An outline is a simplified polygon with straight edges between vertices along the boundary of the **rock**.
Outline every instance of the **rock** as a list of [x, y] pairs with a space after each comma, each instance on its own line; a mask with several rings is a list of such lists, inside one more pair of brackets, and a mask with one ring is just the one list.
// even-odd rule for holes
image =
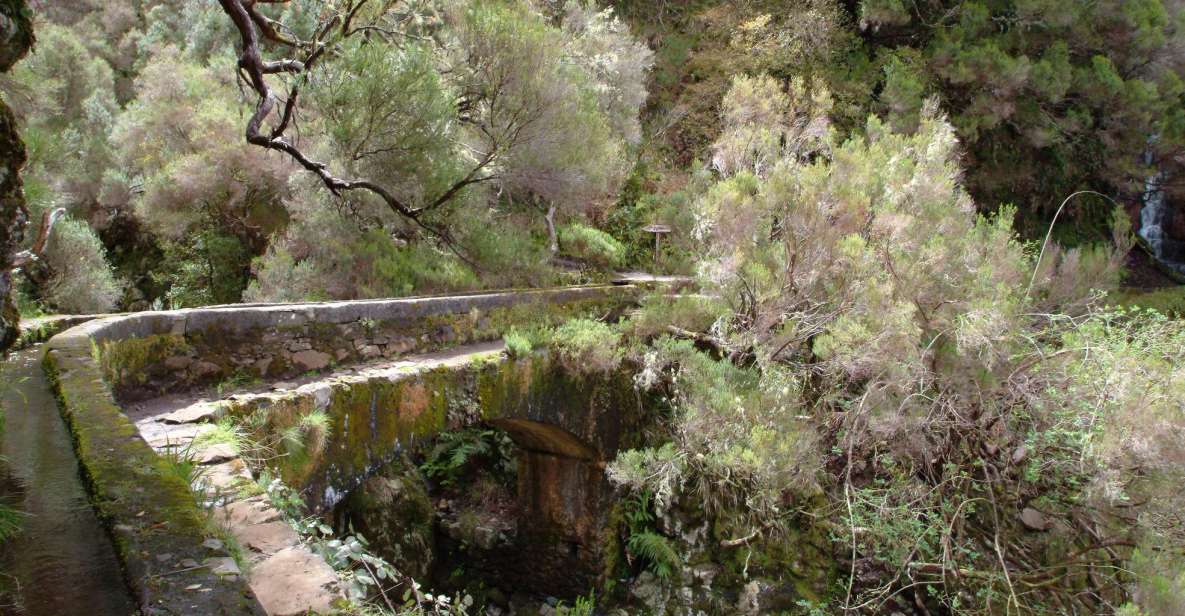
[[649, 608], [652, 613], [665, 613], [665, 601], [663, 585], [650, 571], [643, 571], [634, 582], [630, 589], [631, 594]]
[[710, 588], [714, 579], [719, 573], [721, 567], [708, 563], [698, 565], [693, 568], [693, 577], [705, 587]]
[[1019, 465], [1026, 459], [1027, 455], [1027, 448], [1024, 446], [1019, 446], [1013, 453], [1011, 459], [1013, 465]]
[[222, 550], [224, 546], [223, 542], [215, 538], [209, 538], [204, 541], [202, 545], [207, 548], [213, 550]]
[[337, 349], [334, 354], [335, 358], [340, 362], [344, 361], [350, 357], [350, 352], [345, 349]]
[[173, 554], [169, 553], [162, 553], [155, 556], [157, 561], [162, 563], [170, 561], [174, 558]]
[[231, 445], [224, 443], [218, 443], [199, 450], [194, 456], [194, 461], [200, 465], [205, 465], [220, 464], [238, 458], [238, 454]]
[[316, 370], [321, 370], [327, 367], [331, 360], [331, 356], [323, 352], [312, 350], [305, 350], [292, 355], [292, 363], [300, 369], [305, 371]]
[[432, 564], [434, 539], [433, 534], [434, 511], [423, 481], [415, 467], [408, 460], [400, 458], [389, 464], [351, 493], [345, 508], [349, 522], [360, 534], [368, 539], [373, 550], [388, 561], [399, 564], [402, 570], [415, 579], [425, 578]]
[[262, 377], [266, 377], [271, 364], [274, 360], [270, 357], [266, 357], [256, 361], [253, 366], [256, 372]]
[[267, 556], [277, 553], [287, 548], [296, 546], [300, 544], [300, 537], [289, 524], [283, 521], [276, 521], [246, 526], [234, 529], [235, 535], [241, 545], [253, 552]]
[[492, 550], [496, 545], [498, 541], [499, 533], [497, 529], [484, 526], [476, 526], [473, 531], [473, 538], [476, 545], [483, 550]]
[[754, 580], [744, 586], [741, 593], [736, 606], [736, 613], [741, 614], [756, 614], [760, 613], [760, 597], [762, 590], [761, 585], [758, 581]]
[[216, 364], [206, 361], [200, 361], [193, 364], [188, 372], [193, 380], [203, 380], [221, 374], [222, 368]]
[[207, 567], [214, 574], [220, 576], [241, 575], [241, 571], [233, 558], [227, 557], [218, 557], [216, 558], [209, 558], [203, 561], [203, 565]]
[[382, 355], [382, 352], [377, 345], [368, 345], [359, 350], [360, 354], [363, 359], [373, 359]]
[[1048, 528], [1049, 522], [1046, 516], [1038, 510], [1027, 507], [1022, 510], [1020, 517], [1021, 522], [1029, 529], [1037, 531], [1043, 531]]
[[296, 389], [299, 386], [295, 383], [286, 381], [281, 381], [273, 384], [271, 389], [278, 391], [283, 391]]
[[185, 356], [173, 356], [165, 359], [163, 363], [165, 367], [172, 371], [178, 372], [183, 371], [193, 364], [194, 360], [192, 358]]
[[237, 458], [220, 464], [207, 466], [205, 471], [200, 480], [208, 494], [223, 494], [232, 493], [245, 482], [250, 482], [252, 477], [242, 460]]
[[341, 598], [338, 576], [324, 560], [302, 547], [298, 546], [285, 549], [253, 566], [249, 582], [252, 590], [269, 616], [303, 616], [309, 613], [334, 613], [333, 604]]
[[223, 410], [220, 404], [213, 404], [206, 402], [199, 402], [186, 407], [179, 409], [161, 417], [161, 421], [166, 424], [190, 424], [206, 422], [215, 422], [221, 415]]

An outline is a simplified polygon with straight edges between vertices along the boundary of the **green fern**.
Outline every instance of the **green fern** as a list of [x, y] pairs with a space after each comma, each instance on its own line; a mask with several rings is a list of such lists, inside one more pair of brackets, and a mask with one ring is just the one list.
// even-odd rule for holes
[[631, 552], [647, 561], [650, 569], [660, 580], [668, 580], [681, 563], [681, 558], [667, 538], [653, 531], [645, 531], [631, 534], [626, 544]]
[[427, 477], [440, 481], [443, 486], [455, 486], [474, 462], [482, 462], [485, 466], [494, 468], [500, 475], [509, 475], [514, 473], [512, 442], [504, 432], [492, 429], [476, 428], [441, 434], [436, 444], [427, 456], [420, 469]]

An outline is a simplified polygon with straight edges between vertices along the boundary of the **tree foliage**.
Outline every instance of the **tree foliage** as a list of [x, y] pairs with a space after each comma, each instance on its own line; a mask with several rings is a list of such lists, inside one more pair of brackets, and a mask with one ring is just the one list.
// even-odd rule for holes
[[[1175, 440], [1136, 435], [1173, 434], [1185, 427], [1167, 407], [1176, 378], [1167, 355], [1176, 322], [1092, 311], [1088, 290], [1112, 288], [1129, 243], [1061, 254], [1038, 268], [1036, 252], [1017, 240], [1008, 211], [991, 218], [980, 216], [962, 184], [955, 129], [929, 103], [912, 133], [898, 133], [874, 116], [857, 138], [828, 142], [817, 159], [785, 154], [761, 178], [746, 170], [720, 180], [699, 202], [703, 287], [721, 290], [716, 301], [682, 306], [676, 313], [698, 329], [667, 328], [642, 356], [646, 366], [638, 382], [668, 390], [678, 405], [669, 446], [622, 456], [609, 471], [618, 483], [658, 495], [659, 507], [691, 497], [719, 519], [742, 519], [738, 537], [720, 537], [725, 545], [739, 545], [761, 534], [775, 541], [800, 524], [819, 524], [796, 513], [805, 509], [826, 520], [846, 568], [844, 590], [833, 598], [835, 608], [877, 614], [887, 606], [921, 604], [958, 613], [994, 613], [998, 610], [1095, 610], [1127, 599], [1123, 569], [1137, 543], [1162, 544], [1176, 533], [1159, 523], [1164, 482], [1180, 475]], [[1065, 589], [1088, 586], [1094, 594], [1063, 596]], [[755, 97], [757, 112], [768, 112], [767, 97]], [[1074, 568], [1077, 561], [1091, 562], [1092, 574]], [[1119, 513], [1139, 502], [1143, 513]]]

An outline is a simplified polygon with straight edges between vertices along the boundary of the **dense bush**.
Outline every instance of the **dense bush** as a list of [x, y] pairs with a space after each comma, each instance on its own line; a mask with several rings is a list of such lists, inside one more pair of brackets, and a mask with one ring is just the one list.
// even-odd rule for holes
[[65, 314], [88, 314], [108, 312], [115, 308], [123, 290], [121, 285], [116, 279], [106, 257], [104, 248], [95, 234], [84, 221], [68, 218], [57, 223], [53, 229], [44, 258], [51, 275], [41, 298], [59, 312]]
[[573, 223], [559, 228], [559, 238], [560, 250], [564, 254], [602, 268], [619, 268], [624, 264], [625, 256], [625, 247], [611, 235], [601, 230], [578, 223]]
[[[669, 391], [678, 409], [668, 446], [626, 453], [610, 468], [610, 476], [624, 486], [654, 494], [659, 510], [691, 497], [715, 517], [734, 521], [737, 537], [764, 536], [768, 546], [797, 525], [818, 523], [799, 517], [795, 506], [828, 495], [819, 519], [838, 520], [829, 529], [846, 572], [830, 608], [877, 613], [885, 606], [921, 603], [956, 613], [994, 613], [996, 609], [1056, 611], [1074, 603], [1084, 612], [1128, 599], [1125, 567], [1136, 544], [1182, 547], [1162, 509], [1177, 506], [1165, 487], [1180, 477], [1178, 434], [1185, 426], [1168, 406], [1177, 382], [1179, 323], [1142, 314], [1095, 312], [1079, 295], [1113, 286], [1126, 243], [1072, 253], [1045, 250], [1046, 265], [1016, 239], [1007, 213], [992, 219], [981, 218], [961, 185], [954, 129], [929, 108], [909, 136], [870, 118], [862, 137], [825, 146], [828, 156], [811, 162], [784, 155], [763, 178], [744, 172], [719, 181], [700, 201], [704, 288], [718, 289], [729, 310], [720, 319], [675, 307], [695, 331], [669, 330], [646, 350], [639, 383]], [[1094, 594], [1065, 596], [1063, 591], [1084, 586]], [[1075, 562], [1095, 567], [1089, 577]]]

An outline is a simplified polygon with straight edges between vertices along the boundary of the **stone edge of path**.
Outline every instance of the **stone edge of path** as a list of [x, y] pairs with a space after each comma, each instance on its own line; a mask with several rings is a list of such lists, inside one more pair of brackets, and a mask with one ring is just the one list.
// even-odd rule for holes
[[95, 318], [56, 335], [47, 342], [45, 366], [74, 439], [78, 459], [96, 511], [110, 530], [128, 582], [145, 614], [262, 614], [266, 613], [242, 576], [217, 576], [207, 567], [179, 567], [174, 563], [224, 556], [207, 548], [209, 535], [206, 516], [185, 480], [170, 471], [169, 462], [150, 447], [117, 403], [94, 353], [97, 342], [141, 337], [162, 333], [187, 334], [216, 328], [226, 332], [309, 323], [343, 323], [362, 320], [414, 319], [505, 306], [577, 302], [592, 299], [635, 299], [641, 287], [627, 284], [479, 293], [454, 296], [316, 303], [248, 305], [136, 313]]
[[81, 471], [97, 513], [109, 530], [127, 581], [144, 615], [201, 614], [222, 615], [265, 614], [242, 578], [216, 575], [208, 567], [180, 566], [183, 561], [203, 562], [208, 558], [225, 556], [224, 551], [204, 545], [211, 536], [206, 513], [199, 505], [185, 479], [171, 469], [167, 459], [158, 455], [139, 435], [139, 431], [114, 400], [91, 353], [91, 338], [76, 328], [51, 338], [45, 357], [45, 367], [72, 436]]
[[240, 482], [255, 480], [255, 469], [225, 445], [215, 444], [189, 448], [202, 429], [227, 412], [228, 405], [247, 408], [263, 403], [267, 406], [285, 400], [290, 402], [300, 398], [322, 399], [317, 408], [327, 406], [339, 387], [374, 380], [411, 380], [424, 372], [444, 368], [459, 368], [472, 362], [488, 361], [501, 356], [502, 345], [488, 343], [458, 348], [453, 352], [422, 355], [382, 364], [372, 364], [359, 371], [349, 370], [323, 375], [317, 380], [288, 390], [237, 394], [228, 399], [198, 401], [180, 410], [189, 412], [178, 417], [176, 410], [144, 417], [136, 423], [141, 427], [155, 422], [161, 426], [148, 441], [159, 453], [171, 448], [186, 448], [205, 471], [200, 482], [208, 497], [218, 501], [215, 518], [242, 546], [245, 559], [250, 563], [249, 584], [269, 616], [291, 616], [332, 611], [335, 602], [344, 597], [337, 573], [309, 547], [266, 497], [240, 495]]

